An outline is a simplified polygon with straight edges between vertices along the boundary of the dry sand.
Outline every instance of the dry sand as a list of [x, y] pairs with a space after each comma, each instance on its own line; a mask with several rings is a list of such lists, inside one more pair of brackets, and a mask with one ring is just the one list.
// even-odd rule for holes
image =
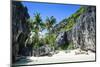
[[79, 49], [75, 49], [77, 50], [71, 50], [70, 52], [66, 53], [64, 52], [66, 51], [59, 51], [59, 53], [57, 54], [55, 54], [51, 57], [45, 56], [41, 57], [37, 57], [31, 56], [33, 57], [27, 57], [28, 60], [23, 59], [16, 63], [16, 64], [20, 65], [24, 65], [37, 64], [41, 64], [50, 63], [54, 63], [67, 62], [65, 63], [70, 62], [74, 62], [87, 61], [95, 61], [95, 53], [94, 53], [90, 51], [89, 50], [87, 55], [87, 52], [82, 51], [84, 52], [82, 54], [78, 53], [80, 54], [76, 54], [77, 51], [77, 53], [80, 52]]

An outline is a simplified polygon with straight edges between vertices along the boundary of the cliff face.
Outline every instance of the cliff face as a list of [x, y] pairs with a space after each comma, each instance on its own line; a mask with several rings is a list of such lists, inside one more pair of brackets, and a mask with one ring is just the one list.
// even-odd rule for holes
[[[67, 37], [66, 36], [63, 34], [63, 36], [62, 35], [63, 39], [65, 42], [70, 43], [72, 43], [75, 49], [76, 48], [80, 48], [84, 50], [90, 50], [95, 52], [96, 50], [95, 51], [96, 39], [96, 8], [92, 6], [86, 6], [82, 8], [85, 8], [85, 12], [83, 13], [76, 19], [75, 20], [76, 23], [73, 25], [72, 29], [68, 31], [63, 31], [66, 32]], [[60, 35], [61, 37], [60, 33], [58, 36], [57, 39], [60, 43], [59, 39], [60, 40], [62, 38], [58, 38]], [[67, 39], [67, 42], [66, 40], [66, 38], [68, 38]], [[66, 45], [68, 45], [67, 43]]]
[[26, 45], [24, 45], [26, 38], [27, 38], [30, 31], [29, 28], [27, 21], [27, 20], [29, 17], [28, 11], [27, 8], [22, 5], [21, 2], [19, 2], [13, 1], [12, 4], [12, 54], [13, 58], [12, 56], [13, 60], [13, 63], [16, 59], [16, 56], [20, 54], [21, 54], [22, 50], [22, 48]]
[[74, 47], [78, 47], [82, 49], [95, 51], [95, 47], [96, 43], [95, 38], [96, 40], [96, 17], [95, 12], [96, 14], [96, 8], [95, 7], [91, 7], [87, 6], [89, 7], [84, 7], [86, 10], [84, 14], [83, 12], [82, 16], [81, 14], [77, 20], [76, 18], [76, 23], [73, 28], [72, 31], [72, 36], [73, 44], [76, 46]]

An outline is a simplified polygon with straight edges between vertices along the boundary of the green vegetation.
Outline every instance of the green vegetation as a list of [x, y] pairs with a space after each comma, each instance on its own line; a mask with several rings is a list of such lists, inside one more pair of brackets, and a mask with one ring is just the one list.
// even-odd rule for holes
[[[43, 47], [47, 48], [47, 46], [44, 45], [49, 45], [48, 47], [51, 47], [52, 50], [66, 50], [68, 52], [67, 50], [71, 50], [74, 49], [74, 46], [70, 38], [71, 36], [67, 34], [70, 34], [70, 32], [74, 26], [77, 22], [76, 21], [80, 16], [80, 15], [84, 13], [86, 9], [83, 7], [80, 8], [77, 12], [73, 14], [69, 17], [68, 18], [64, 18], [60, 21], [59, 21], [57, 25], [56, 21], [57, 22], [55, 17], [54, 16], [50, 16], [45, 19], [42, 19], [41, 14], [37, 12], [33, 14], [33, 18], [30, 18], [27, 7], [25, 7], [20, 3], [22, 2], [13, 2], [12, 5], [13, 6], [12, 9], [13, 9], [12, 16], [12, 51], [13, 49], [12, 54], [12, 60], [13, 58], [12, 62], [14, 63], [17, 59], [18, 61], [17, 55], [18, 57], [23, 56], [32, 56], [34, 52], [34, 57], [36, 54], [37, 56], [39, 52], [40, 54], [40, 49], [42, 45], [42, 49], [44, 49]], [[44, 32], [45, 31], [47, 32]]]
[[[34, 33], [35, 33], [33, 37], [32, 38], [34, 39], [32, 39], [34, 43], [32, 44], [36, 47], [39, 47], [43, 45], [43, 44], [47, 44], [51, 46], [51, 47], [55, 47], [55, 43], [56, 45], [55, 41], [57, 36], [57, 32], [68, 31], [72, 29], [75, 24], [76, 22], [77, 24], [76, 20], [81, 14], [85, 12], [85, 11], [84, 7], [81, 7], [77, 12], [73, 14], [68, 18], [63, 19], [60, 23], [60, 27], [58, 29], [57, 27], [55, 31], [54, 28], [56, 26], [55, 22], [56, 24], [56, 18], [54, 16], [48, 17], [46, 18], [45, 22], [42, 21], [40, 13], [36, 13], [35, 12], [34, 17], [35, 18], [31, 19], [28, 20], [30, 28], [33, 34]], [[73, 49], [74, 48], [72, 43], [68, 43], [70, 44], [66, 46], [66, 43], [65, 45], [60, 48], [62, 49]], [[43, 36], [45, 37], [39, 38], [40, 34], [38, 33], [44, 31], [42, 30], [47, 30], [47, 33]]]
[[[55, 39], [56, 38], [54, 33], [53, 35], [53, 32], [51, 32], [55, 23], [56, 23], [56, 19], [52, 16], [50, 18], [48, 17], [46, 18], [46, 22], [42, 22], [42, 20], [40, 14], [41, 13], [36, 13], [35, 12], [34, 17], [33, 19], [28, 19], [28, 24], [29, 22], [30, 29], [32, 33], [35, 33], [33, 37], [32, 38], [32, 39], [34, 43], [33, 42], [34, 47], [39, 47], [44, 44], [50, 44], [50, 46], [54, 45]], [[38, 38], [42, 35], [38, 34], [44, 30], [45, 30], [49, 31], [46, 33], [44, 38]]]
[[57, 29], [59, 30], [60, 28], [60, 31], [66, 31], [64, 30], [68, 31], [71, 30], [75, 23], [77, 23], [76, 20], [78, 17], [79, 19], [79, 16], [85, 12], [85, 8], [83, 7], [81, 7], [77, 12], [73, 14], [68, 18], [66, 18], [61, 21], [61, 26]]

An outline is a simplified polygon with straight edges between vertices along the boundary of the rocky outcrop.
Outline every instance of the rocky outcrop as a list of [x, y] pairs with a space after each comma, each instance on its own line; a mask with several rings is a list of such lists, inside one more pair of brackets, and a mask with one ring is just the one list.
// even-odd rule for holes
[[[56, 44], [63, 44], [65, 42], [69, 43], [73, 43], [74, 48], [80, 48], [84, 50], [90, 50], [94, 52], [96, 51], [95, 46], [96, 48], [96, 7], [94, 6], [85, 6], [83, 7], [85, 10], [85, 12], [83, 13], [76, 19], [75, 20], [76, 23], [74, 25], [71, 30], [67, 31], [63, 32], [62, 35], [59, 34], [56, 40], [57, 40], [58, 43]], [[65, 37], [65, 32], [66, 32], [66, 36]], [[67, 37], [67, 42], [66, 40]]]
[[57, 37], [56, 40], [56, 45], [57, 43], [56, 47], [63, 46], [61, 45], [68, 44], [69, 40], [70, 41], [69, 39], [71, 38], [68, 38], [67, 33], [69, 32], [60, 32]]
[[65, 42], [64, 37], [64, 33], [66, 32], [63, 32], [59, 33], [56, 39], [56, 42], [57, 46], [63, 45]]
[[92, 6], [87, 6], [89, 7], [84, 7], [86, 11], [84, 12], [86, 13], [82, 13], [84, 14], [80, 15], [78, 19], [76, 19], [76, 23], [73, 28], [72, 31], [72, 35], [73, 45], [74, 43], [75, 47], [78, 47], [85, 50], [91, 50], [95, 52], [96, 38], [96, 8]]
[[16, 56], [23, 54], [22, 51], [23, 47], [24, 49], [25, 44], [24, 44], [27, 38], [30, 31], [28, 25], [27, 20], [29, 17], [28, 11], [27, 8], [22, 5], [21, 2], [13, 1], [12, 4], [12, 59], [13, 61], [12, 62], [16, 61]]
[[44, 45], [38, 48], [34, 48], [33, 51], [33, 55], [36, 56], [52, 56], [52, 53], [51, 52], [53, 51], [51, 47], [48, 45]]

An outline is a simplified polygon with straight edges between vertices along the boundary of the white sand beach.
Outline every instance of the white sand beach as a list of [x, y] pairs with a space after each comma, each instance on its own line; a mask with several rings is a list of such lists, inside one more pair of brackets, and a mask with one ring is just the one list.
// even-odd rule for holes
[[66, 53], [64, 52], [66, 51], [59, 51], [59, 53], [52, 55], [54, 56], [49, 57], [47, 56], [37, 57], [31, 56], [33, 57], [27, 57], [28, 60], [24, 59], [23, 59], [16, 63], [16, 64], [20, 65], [24, 65], [37, 64], [41, 64], [50, 63], [54, 63], [67, 62], [65, 63], [70, 62], [74, 62], [87, 61], [95, 61], [95, 53], [94, 53], [90, 51], [87, 52], [89, 53], [87, 53], [83, 51], [83, 52], [81, 55], [80, 53], [78, 54], [75, 53], [80, 51], [77, 49], [75, 50], [71, 50], [70, 52]]

